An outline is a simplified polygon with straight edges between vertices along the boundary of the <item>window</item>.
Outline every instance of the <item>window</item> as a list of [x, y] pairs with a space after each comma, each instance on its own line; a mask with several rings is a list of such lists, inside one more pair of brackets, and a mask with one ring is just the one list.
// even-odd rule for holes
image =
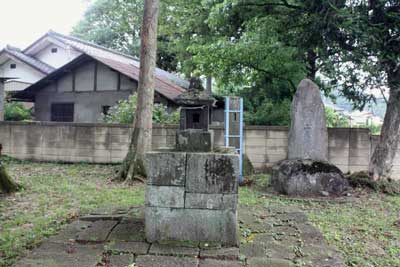
[[73, 122], [74, 120], [74, 104], [72, 103], [55, 103], [51, 105], [51, 121], [58, 122]]
[[10, 69], [16, 69], [16, 65], [17, 64], [14, 63], [10, 64]]
[[57, 53], [58, 52], [58, 48], [51, 48], [51, 53]]
[[200, 114], [198, 113], [194, 113], [193, 116], [193, 123], [200, 123]]
[[104, 116], [107, 116], [109, 113], [111, 106], [105, 105], [106, 106], [102, 106], [102, 112]]

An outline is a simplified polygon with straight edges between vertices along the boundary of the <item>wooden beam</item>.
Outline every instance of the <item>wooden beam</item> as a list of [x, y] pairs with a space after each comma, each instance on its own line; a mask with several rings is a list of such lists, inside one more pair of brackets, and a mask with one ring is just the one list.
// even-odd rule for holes
[[94, 74], [94, 91], [97, 91], [97, 84], [98, 68], [98, 63], [99, 62], [95, 61]]

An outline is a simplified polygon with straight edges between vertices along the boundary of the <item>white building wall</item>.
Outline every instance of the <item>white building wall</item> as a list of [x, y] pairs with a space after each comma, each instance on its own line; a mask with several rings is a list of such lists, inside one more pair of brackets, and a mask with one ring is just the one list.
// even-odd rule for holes
[[[60, 46], [51, 44], [36, 54], [34, 57], [47, 64], [54, 67], [54, 68], [58, 68], [73, 60], [81, 54], [75, 50], [71, 49], [66, 49]], [[57, 51], [58, 52], [54, 53], [53, 54], [52, 49], [56, 47]]]
[[[15, 80], [27, 83], [34, 83], [39, 80], [43, 78], [45, 75], [33, 68], [26, 64], [19, 61], [11, 60], [10, 60], [1, 65], [0, 67], [1, 71], [0, 72], [1, 73], [3, 77], [13, 77], [18, 78]], [[12, 64], [16, 64], [16, 68], [11, 70], [10, 65]]]

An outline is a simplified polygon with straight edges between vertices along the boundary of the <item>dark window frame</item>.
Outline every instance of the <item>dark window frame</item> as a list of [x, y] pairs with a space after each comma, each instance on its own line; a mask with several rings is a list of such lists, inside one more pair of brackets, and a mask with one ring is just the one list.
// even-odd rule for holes
[[74, 122], [75, 104], [72, 102], [56, 102], [51, 104], [51, 112], [50, 110], [51, 121], [56, 122]]
[[58, 48], [57, 47], [53, 47], [52, 49], [51, 47], [51, 53], [58, 53]]
[[10, 69], [16, 69], [17, 66], [16, 63], [11, 63], [10, 65]]

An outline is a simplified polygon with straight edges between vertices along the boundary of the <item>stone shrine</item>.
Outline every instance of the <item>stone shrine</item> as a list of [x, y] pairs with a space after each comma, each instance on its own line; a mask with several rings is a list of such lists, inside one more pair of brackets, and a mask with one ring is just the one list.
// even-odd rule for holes
[[280, 162], [273, 167], [271, 181], [273, 188], [280, 193], [303, 196], [321, 195], [325, 196], [342, 194], [346, 189], [348, 184], [339, 168], [327, 162], [328, 160], [328, 136], [326, 123], [325, 110], [320, 94], [318, 86], [308, 79], [303, 79], [299, 85], [293, 100], [291, 115], [291, 125], [289, 134], [288, 159]]
[[218, 153], [212, 151], [211, 134], [208, 130], [209, 122], [209, 110], [214, 100], [211, 96], [197, 90], [191, 89], [178, 100], [182, 106], [180, 128], [177, 133], [176, 151], [155, 151], [146, 154], [146, 166], [148, 178], [145, 200], [145, 230], [147, 242], [178, 241], [216, 243], [227, 246], [238, 246], [237, 223], [238, 183], [239, 171], [239, 156], [234, 153]]

